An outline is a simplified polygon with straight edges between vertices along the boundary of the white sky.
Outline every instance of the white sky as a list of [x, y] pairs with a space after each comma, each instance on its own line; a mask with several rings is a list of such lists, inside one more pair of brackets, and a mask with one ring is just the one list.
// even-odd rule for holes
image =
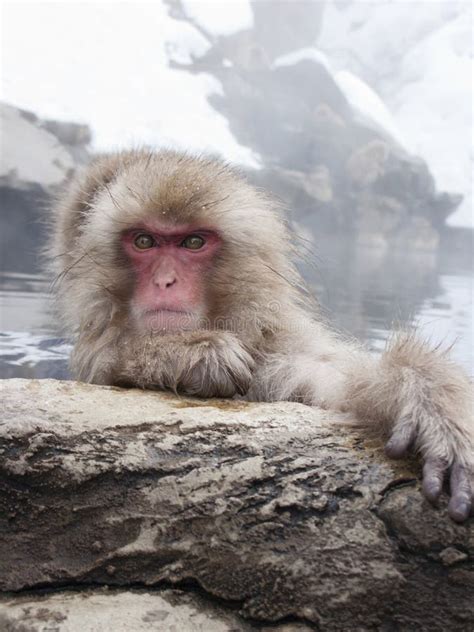
[[220, 83], [208, 74], [193, 75], [168, 68], [168, 50], [176, 59], [188, 55], [188, 51], [203, 52], [208, 44], [190, 25], [170, 19], [162, 2], [57, 2], [16, 2], [2, 2], [2, 82], [0, 99], [31, 110], [41, 116], [82, 122], [92, 125], [95, 148], [106, 149], [145, 143], [160, 145], [171, 144], [193, 149], [217, 151], [232, 161], [256, 165], [256, 160], [251, 151], [239, 145], [230, 132], [227, 121], [207, 103], [207, 95], [221, 92]]
[[240, 30], [251, 29], [253, 25], [253, 15], [249, 0], [222, 0], [210, 2], [205, 2], [193, 0], [182, 0], [182, 4], [188, 17], [192, 18], [198, 22], [206, 31], [206, 32], [215, 36], [220, 35], [228, 35]]

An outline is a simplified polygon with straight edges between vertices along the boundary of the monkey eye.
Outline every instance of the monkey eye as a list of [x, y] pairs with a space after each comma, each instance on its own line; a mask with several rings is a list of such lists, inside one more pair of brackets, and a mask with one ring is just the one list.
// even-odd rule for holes
[[197, 250], [201, 248], [205, 245], [205, 240], [201, 236], [197, 235], [189, 235], [182, 241], [181, 246], [185, 248], [193, 250]]
[[134, 243], [135, 247], [141, 250], [150, 249], [155, 245], [155, 241], [151, 235], [147, 234], [138, 234], [134, 239]]

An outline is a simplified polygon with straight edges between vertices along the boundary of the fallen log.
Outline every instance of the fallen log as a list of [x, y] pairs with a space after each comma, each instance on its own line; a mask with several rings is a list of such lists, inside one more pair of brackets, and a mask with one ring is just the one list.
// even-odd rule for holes
[[388, 461], [380, 445], [338, 425], [335, 414], [293, 403], [255, 404], [237, 401], [185, 399], [166, 394], [45, 380], [5, 380], [0, 383], [0, 591], [0, 611], [13, 608], [15, 601], [53, 590], [55, 595], [102, 586], [159, 591], [179, 589], [237, 616], [242, 630], [260, 629], [272, 622], [289, 621], [320, 630], [473, 630], [474, 536], [473, 520], [458, 526], [447, 517], [445, 496], [437, 509], [430, 506], [419, 493], [417, 461]]

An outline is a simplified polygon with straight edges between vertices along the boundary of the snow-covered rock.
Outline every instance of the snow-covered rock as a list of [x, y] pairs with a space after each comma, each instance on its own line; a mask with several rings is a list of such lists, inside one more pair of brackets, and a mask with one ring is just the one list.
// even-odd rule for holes
[[[274, 43], [287, 37], [287, 23], [274, 18], [273, 5], [260, 3], [251, 5], [258, 8], [259, 24], [273, 24], [272, 36], [257, 27], [228, 37], [221, 36], [202, 57], [180, 67], [187, 72], [212, 74], [221, 83], [221, 93], [211, 97], [211, 103], [228, 121], [232, 132], [240, 143], [251, 147], [261, 158], [262, 170], [250, 174], [254, 181], [276, 193], [292, 209], [297, 221], [317, 217], [320, 229], [351, 232], [362, 243], [382, 247], [397, 245], [434, 249], [438, 241], [438, 230], [460, 202], [461, 196], [439, 191], [426, 163], [412, 152], [401, 129], [382, 99], [366, 80], [352, 71], [339, 68], [319, 47], [305, 45], [307, 33], [301, 31], [300, 47]], [[288, 23], [301, 21], [296, 5], [285, 5], [285, 15]], [[194, 20], [184, 12], [180, 16], [180, 20]]]
[[334, 73], [334, 79], [348, 101], [354, 109], [362, 118], [366, 122], [375, 124], [380, 131], [387, 133], [402, 146], [408, 148], [406, 143], [390, 112], [378, 94], [365, 82], [351, 72], [343, 70]]
[[273, 68], [288, 66], [292, 66], [300, 61], [307, 60], [315, 61], [325, 67], [330, 73], [331, 69], [331, 65], [327, 55], [313, 47], [307, 47], [279, 56], [273, 63]]
[[[399, 219], [422, 216], [438, 229], [459, 203], [460, 196], [438, 192], [447, 190], [464, 196], [463, 207], [453, 221], [469, 223], [472, 158], [465, 131], [470, 129], [469, 71], [472, 67], [467, 3], [347, 2], [325, 3], [201, 2], [190, 0], [152, 3], [90, 4], [38, 4], [29, 6], [28, 21], [20, 4], [9, 3], [5, 10], [3, 97], [21, 107], [33, 108], [40, 116], [89, 122], [93, 131], [92, 149], [106, 150], [146, 144], [217, 153], [232, 162], [257, 171], [256, 180], [269, 185], [301, 214], [301, 206], [336, 222], [337, 226], [353, 226], [353, 209], [364, 209], [361, 193], [346, 171], [375, 139], [390, 145], [384, 172], [370, 184], [370, 211], [381, 214], [403, 207]], [[316, 198], [307, 196], [324, 172], [332, 194]], [[276, 168], [273, 179], [262, 172]], [[29, 46], [20, 46], [19, 32]]]
[[46, 188], [60, 184], [74, 165], [74, 160], [68, 151], [58, 143], [58, 138], [49, 131], [45, 129], [34, 115], [0, 102], [0, 127], [1, 141], [0, 164], [0, 186], [10, 186], [20, 188], [38, 184]]
[[90, 131], [87, 126], [69, 122], [40, 119], [36, 114], [0, 102], [1, 143], [0, 160], [0, 269], [26, 272], [40, 269], [38, 254], [44, 244], [47, 228], [44, 218], [44, 210], [49, 203], [51, 197], [74, 170], [77, 165], [87, 160]]
[[472, 83], [473, 70], [472, 37], [472, 4], [461, 0], [446, 2], [362, 2], [350, 0], [343, 3], [327, 3], [322, 29], [317, 45], [329, 58], [337, 71], [351, 72], [369, 84], [379, 95], [390, 111], [408, 149], [426, 160], [439, 188], [463, 193], [464, 199], [457, 212], [449, 218], [448, 223], [460, 225], [473, 225], [472, 200], [472, 182], [474, 166], [474, 152], [470, 138], [472, 126], [472, 101], [469, 87]]

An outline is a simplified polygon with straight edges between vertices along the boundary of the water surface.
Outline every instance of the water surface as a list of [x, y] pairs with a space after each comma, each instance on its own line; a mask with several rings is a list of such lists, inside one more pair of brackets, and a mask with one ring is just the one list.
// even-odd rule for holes
[[[461, 238], [456, 234], [445, 239], [438, 252], [386, 252], [354, 247], [350, 240], [334, 237], [316, 238], [315, 243], [307, 246], [311, 263], [302, 266], [302, 272], [319, 299], [324, 315], [340, 329], [365, 341], [374, 352], [381, 350], [393, 329], [418, 327], [420, 335], [431, 340], [433, 344], [452, 345], [452, 355], [472, 375], [474, 371], [473, 318], [473, 282], [472, 251], [469, 246], [472, 236], [464, 231]], [[58, 334], [52, 313], [48, 279], [40, 275], [7, 271], [0, 273], [0, 377], [59, 378], [67, 377], [67, 358], [71, 347]]]

